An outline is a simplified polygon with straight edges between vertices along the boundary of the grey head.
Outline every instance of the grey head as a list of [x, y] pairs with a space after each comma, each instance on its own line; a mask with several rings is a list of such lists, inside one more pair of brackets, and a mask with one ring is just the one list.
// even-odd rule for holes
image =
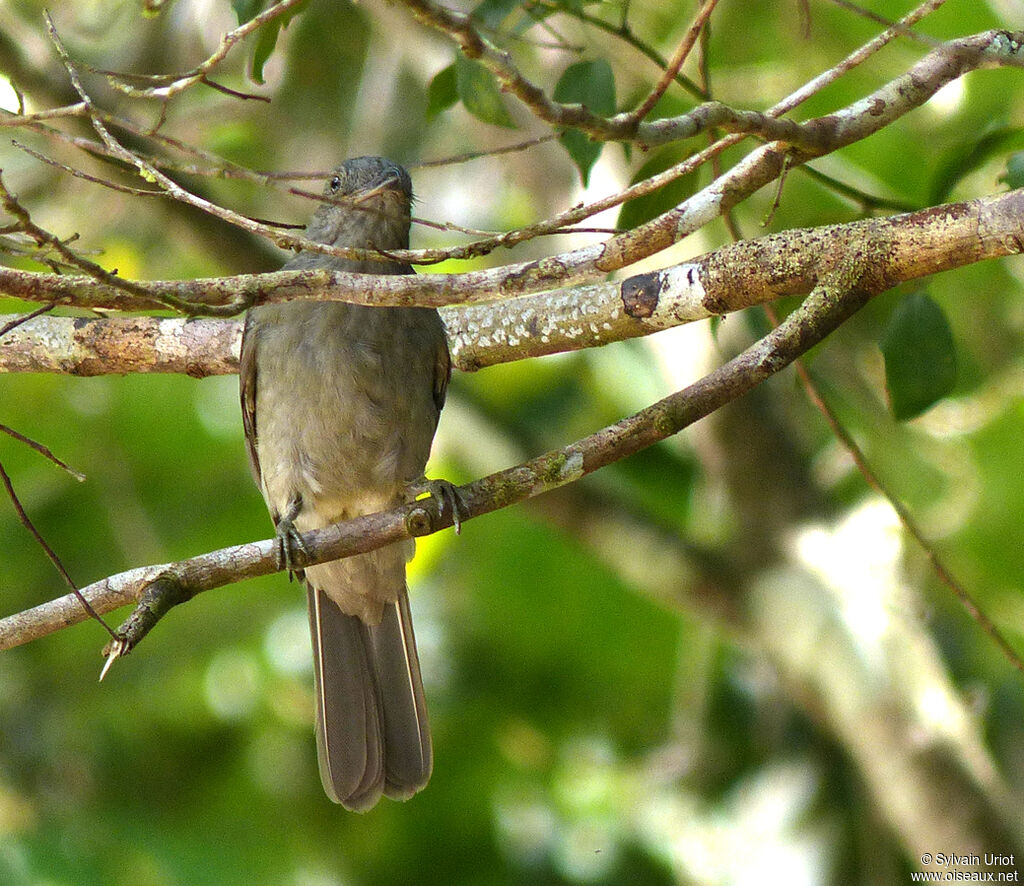
[[376, 247], [389, 250], [408, 247], [412, 196], [412, 187], [409, 175], [404, 168], [390, 160], [373, 155], [348, 159], [335, 169], [324, 187], [323, 194], [334, 202], [319, 204], [306, 230], [306, 237], [326, 244], [369, 248]]

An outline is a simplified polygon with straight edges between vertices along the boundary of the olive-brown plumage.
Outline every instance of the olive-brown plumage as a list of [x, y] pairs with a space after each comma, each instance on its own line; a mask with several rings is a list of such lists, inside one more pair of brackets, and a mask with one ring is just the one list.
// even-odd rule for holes
[[[435, 309], [367, 307], [340, 302], [299, 301], [253, 307], [246, 317], [240, 366], [243, 421], [252, 469], [271, 513], [286, 558], [292, 553], [297, 533], [394, 506], [405, 498], [410, 485], [421, 481], [449, 379], [450, 361], [443, 325]], [[317, 742], [322, 782], [329, 798], [359, 812], [371, 808], [383, 794], [405, 800], [428, 783], [432, 766], [432, 748], [405, 582], [405, 564], [412, 545], [394, 544], [362, 555], [305, 568], [303, 576], [307, 587], [317, 698]], [[319, 204], [305, 234], [320, 243], [388, 251], [408, 247], [412, 193], [407, 172], [379, 156], [350, 159], [335, 170], [323, 193], [339, 202]], [[285, 268], [322, 268], [377, 274], [412, 274], [411, 266], [394, 262], [354, 261], [302, 251]]]

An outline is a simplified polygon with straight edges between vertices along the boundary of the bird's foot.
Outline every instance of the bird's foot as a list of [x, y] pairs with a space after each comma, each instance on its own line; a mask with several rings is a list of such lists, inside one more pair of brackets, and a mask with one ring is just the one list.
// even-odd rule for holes
[[277, 549], [276, 553], [277, 565], [279, 569], [286, 569], [291, 577], [302, 578], [302, 569], [300, 563], [305, 563], [309, 555], [300, 533], [294, 525], [294, 521], [302, 508], [301, 498], [296, 498], [291, 503], [287, 512], [277, 519], [275, 528], [277, 540]]
[[461, 533], [461, 520], [470, 516], [464, 501], [457, 487], [450, 482], [442, 479], [429, 480], [425, 476], [406, 487], [407, 500], [411, 502], [427, 493], [437, 501], [438, 514], [442, 517], [450, 510], [452, 517], [452, 524], [456, 534]]

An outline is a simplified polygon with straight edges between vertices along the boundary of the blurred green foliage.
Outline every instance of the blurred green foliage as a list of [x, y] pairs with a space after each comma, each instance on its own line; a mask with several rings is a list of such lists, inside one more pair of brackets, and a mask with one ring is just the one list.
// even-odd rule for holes
[[[906, 883], [912, 843], [884, 818], [851, 749], [779, 665], [751, 618], [757, 582], [785, 562], [785, 543], [808, 525], [835, 525], [870, 494], [788, 375], [714, 421], [531, 505], [502, 511], [421, 543], [410, 581], [437, 756], [431, 785], [407, 804], [384, 803], [364, 817], [346, 813], [324, 799], [316, 767], [303, 593], [280, 575], [206, 593], [174, 612], [98, 685], [104, 631], [88, 623], [0, 655], [0, 883], [15, 886], [340, 886], [377, 884]], [[245, 464], [235, 378], [22, 376], [0, 377], [0, 422], [43, 443], [88, 477], [80, 484], [25, 447], [0, 434], [0, 458], [31, 518], [81, 584], [134, 566], [173, 560], [270, 534], [269, 522]], [[965, 268], [929, 280], [929, 294], [949, 324], [959, 369], [951, 397], [912, 423], [889, 416], [879, 343], [906, 303], [902, 290], [882, 296], [810, 357], [810, 367], [841, 418], [1010, 640], [1024, 651], [1024, 532], [1021, 265], [1020, 258]], [[272, 98], [270, 105], [196, 88], [166, 107], [165, 132], [256, 169], [316, 171], [359, 153], [385, 153], [408, 165], [544, 133], [486, 75], [395, 6], [310, 0], [271, 45], [252, 40], [216, 73], [219, 84]], [[691, 348], [717, 363], [765, 326], [761, 315], [722, 322], [714, 343], [680, 331], [587, 353], [505, 366], [454, 379], [433, 473], [464, 481], [591, 432], [663, 396], [696, 374]], [[998, 192], [1024, 121], [1019, 71], [982, 71], [885, 131], [817, 164], [818, 170], [874, 196], [919, 205]], [[0, 151], [4, 178], [41, 224], [102, 253], [98, 260], [136, 278], [180, 278], [268, 270], [283, 260], [267, 246], [169, 201], [134, 199], [67, 176], [7, 144]], [[676, 164], [702, 141], [644, 152], [578, 142], [447, 167], [413, 168], [421, 217], [498, 230], [548, 216], [581, 199], [579, 176], [602, 192]], [[695, 4], [486, 2], [476, 16], [538, 82], [553, 91], [563, 72], [602, 65], [601, 110], [614, 110], [614, 94], [641, 99], [659, 75], [647, 57], [576, 17], [596, 14], [617, 26], [628, 6], [631, 33], [669, 55]], [[766, 107], [876, 34], [878, 24], [828, 3], [722, 3], [714, 18], [707, 62], [715, 97], [745, 107]], [[891, 606], [936, 643], [946, 677], [969, 705], [1012, 797], [1024, 786], [1024, 692], [1018, 676], [908, 545], [900, 561], [914, 604]], [[176, 2], [151, 18], [137, 4], [108, 0], [53, 10], [73, 57], [101, 69], [149, 73], [191, 69], [254, 4]], [[0, 73], [39, 109], [75, 100], [44, 36], [40, 1], [14, 0], [0, 7]], [[735, 210], [744, 235], [859, 218], [860, 206], [794, 169], [778, 194], [768, 188]], [[0, 506], [0, 585], [6, 615], [64, 593], [59, 578], [5, 501]], [[921, 46], [901, 41], [813, 98], [800, 114], [824, 114], [860, 97], [919, 58]], [[300, 198], [234, 181], [188, 175], [190, 188], [253, 216], [302, 222], [310, 209]], [[942, 39], [1001, 25], [997, 3], [952, 0], [922, 28]], [[708, 182], [706, 170], [622, 208], [619, 226], [638, 225]], [[93, 73], [86, 79], [104, 105], [155, 124], [161, 110], [114, 93]], [[71, 163], [86, 160], [35, 132], [17, 138]], [[418, 226], [413, 245], [449, 245], [456, 235]], [[577, 239], [526, 244], [513, 259], [552, 253]], [[694, 99], [673, 89], [655, 113], [682, 113]], [[701, 233], [696, 252], [726, 241], [721, 224]], [[872, 11], [897, 18], [911, 3], [878, 0]], [[585, 99], [583, 80], [563, 97]]]

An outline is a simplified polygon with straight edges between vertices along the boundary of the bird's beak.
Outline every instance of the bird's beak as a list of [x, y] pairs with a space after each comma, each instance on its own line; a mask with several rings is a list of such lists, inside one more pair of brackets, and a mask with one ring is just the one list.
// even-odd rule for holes
[[355, 196], [351, 203], [356, 205], [372, 198], [388, 190], [397, 189], [399, 182], [397, 177], [392, 176], [376, 186]]

